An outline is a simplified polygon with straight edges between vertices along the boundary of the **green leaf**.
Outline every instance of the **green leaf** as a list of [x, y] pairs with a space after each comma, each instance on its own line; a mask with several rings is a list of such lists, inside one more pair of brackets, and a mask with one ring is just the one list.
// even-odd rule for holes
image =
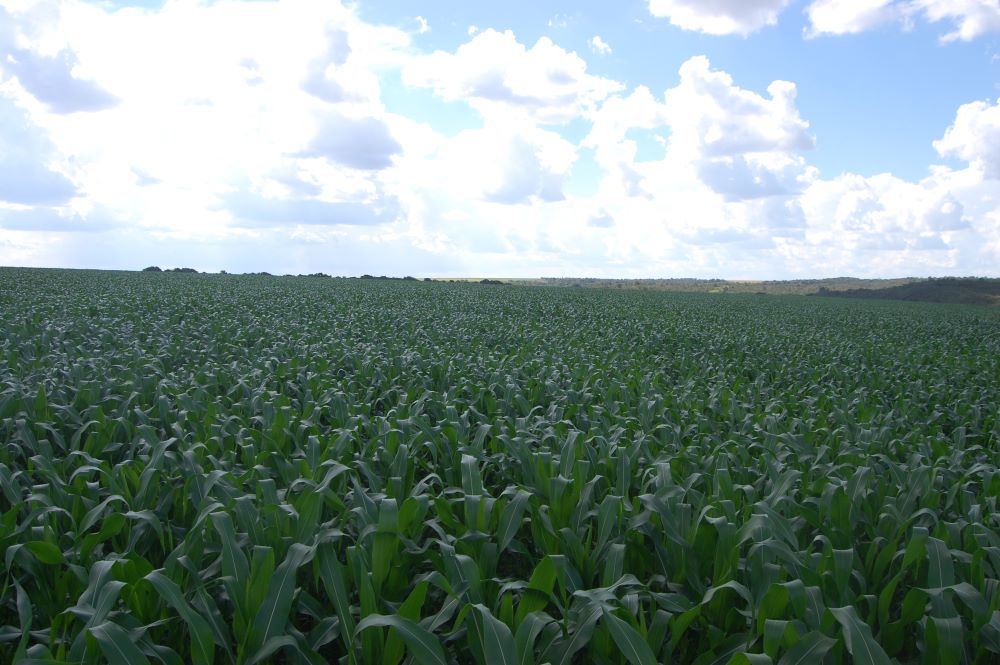
[[483, 640], [482, 644], [486, 665], [514, 665], [516, 654], [514, 639], [509, 628], [492, 614], [488, 608], [481, 604], [474, 604], [473, 608], [474, 612], [473, 619]]
[[546, 656], [551, 660], [558, 655], [557, 665], [568, 665], [573, 662], [575, 654], [586, 646], [592, 638], [596, 625], [602, 614], [602, 608], [596, 604], [591, 604], [580, 613], [580, 619], [574, 623], [573, 630], [568, 639], [554, 643], [543, 655], [543, 663]]
[[355, 638], [369, 628], [378, 627], [390, 627], [402, 638], [415, 662], [421, 665], [448, 665], [439, 641], [433, 634], [410, 620], [397, 615], [390, 615], [370, 614], [358, 623], [355, 632]]
[[934, 663], [941, 665], [957, 665], [963, 661], [964, 649], [964, 630], [961, 618], [956, 616], [947, 618], [928, 617], [925, 634], [928, 650], [931, 654], [935, 654]]
[[174, 608], [183, 620], [187, 623], [191, 637], [191, 644], [192, 660], [195, 665], [210, 665], [214, 662], [215, 648], [209, 623], [188, 604], [177, 584], [168, 578], [161, 571], [153, 571], [144, 578], [157, 590], [162, 598]]
[[96, 639], [101, 650], [110, 665], [149, 665], [148, 659], [136, 646], [129, 633], [115, 623], [105, 622], [89, 629], [90, 634]]
[[381, 593], [383, 583], [389, 575], [393, 556], [397, 548], [399, 530], [398, 525], [398, 509], [396, 501], [390, 498], [384, 498], [379, 505], [379, 521], [373, 539], [371, 551], [371, 561], [372, 583], [376, 593]]
[[298, 569], [312, 553], [313, 549], [300, 543], [293, 543], [285, 558], [275, 571], [269, 583], [267, 596], [254, 620], [254, 643], [259, 645], [274, 637], [282, 634], [290, 612], [293, 597], [296, 587], [296, 574]]
[[994, 611], [988, 623], [984, 624], [980, 631], [980, 637], [985, 648], [990, 652], [996, 654], [1000, 654], [1000, 611]]
[[827, 653], [836, 645], [837, 641], [817, 631], [812, 631], [804, 636], [790, 648], [778, 662], [778, 665], [811, 665], [822, 662]]
[[764, 654], [748, 653], [744, 652], [744, 653], [735, 654], [728, 660], [727, 665], [772, 665], [773, 661], [768, 655]]
[[852, 606], [837, 608], [829, 608], [830, 612], [843, 629], [844, 638], [847, 648], [853, 657], [855, 665], [891, 665], [890, 659], [880, 645], [875, 641], [870, 628], [858, 615], [856, 609]]
[[534, 661], [533, 653], [535, 640], [545, 627], [555, 620], [543, 612], [534, 612], [527, 615], [516, 631], [515, 638], [515, 648], [518, 665], [533, 665]]
[[481, 474], [478, 460], [474, 457], [469, 455], [463, 454], [461, 460], [462, 485], [465, 494], [475, 496], [481, 496], [483, 493], [483, 488]]
[[33, 612], [29, 596], [18, 582], [14, 580], [15, 591], [16, 595], [16, 604], [19, 622], [19, 626], [21, 635], [19, 642], [14, 654], [14, 660], [17, 661], [25, 657], [31, 629]]
[[245, 665], [256, 665], [264, 662], [280, 649], [287, 647], [296, 647], [295, 639], [287, 635], [280, 635], [272, 638], [263, 643], [245, 663]]
[[353, 662], [354, 646], [353, 640], [356, 629], [346, 585], [346, 573], [336, 554], [333, 544], [327, 543], [320, 546], [318, 558], [321, 579], [328, 596], [333, 603], [334, 609], [341, 623], [341, 636]]
[[511, 501], [505, 506], [501, 516], [497, 535], [498, 553], [502, 553], [510, 543], [516, 535], [520, 527], [530, 494], [523, 490], [519, 490]]
[[31, 552], [37, 560], [46, 565], [59, 565], [64, 564], [66, 560], [63, 554], [56, 545], [45, 541], [31, 541], [24, 544], [25, 549]]
[[603, 623], [610, 633], [616, 645], [621, 652], [632, 665], [658, 665], [655, 656], [647, 643], [632, 626], [604, 608], [603, 613]]
[[238, 543], [231, 517], [225, 512], [216, 512], [211, 514], [211, 518], [213, 525], [220, 537], [222, 548], [221, 559], [223, 576], [228, 579], [226, 586], [230, 599], [238, 613], [242, 614], [246, 611], [244, 607], [244, 596], [249, 574], [249, 565], [245, 556]]
[[[396, 615], [416, 623], [420, 621], [421, 609], [425, 601], [429, 584], [426, 580], [417, 584], [406, 599], [400, 606]], [[403, 659], [405, 644], [399, 635], [394, 631], [386, 639], [383, 662], [394, 665]]]
[[545, 556], [536, 566], [528, 582], [528, 588], [524, 590], [515, 614], [515, 625], [519, 626], [526, 616], [533, 612], [543, 610], [548, 604], [557, 579], [557, 569], [550, 556]]
[[954, 585], [954, 569], [951, 554], [946, 544], [938, 538], [929, 537], [926, 542], [928, 562], [928, 588], [937, 588]]

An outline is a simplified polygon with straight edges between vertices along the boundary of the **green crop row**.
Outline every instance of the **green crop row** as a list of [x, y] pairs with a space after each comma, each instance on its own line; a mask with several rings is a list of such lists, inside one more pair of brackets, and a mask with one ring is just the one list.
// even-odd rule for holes
[[257, 664], [261, 663], [694, 664], [925, 663], [1000, 663], [1000, 314], [980, 308], [777, 297], [679, 294], [387, 281], [0, 269], [0, 663]]

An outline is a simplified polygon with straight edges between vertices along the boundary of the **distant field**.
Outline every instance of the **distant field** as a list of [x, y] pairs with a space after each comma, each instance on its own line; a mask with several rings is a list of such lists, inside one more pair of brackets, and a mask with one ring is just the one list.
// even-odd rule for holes
[[[783, 280], [769, 281], [690, 279], [645, 279], [540, 278], [536, 279], [510, 279], [502, 281], [518, 285], [549, 286], [705, 293], [740, 293], [760, 295], [815, 295], [864, 299], [902, 300], [918, 302], [989, 305], [1000, 305], [1000, 279], [980, 278], [921, 278], [875, 279], [837, 278], [810, 280]], [[456, 281], [480, 281], [474, 279]]]
[[645, 290], [702, 293], [737, 293], [779, 295], [812, 295], [823, 289], [838, 291], [850, 289], [878, 289], [900, 286], [922, 281], [918, 278], [880, 279], [864, 279], [843, 277], [838, 278], [803, 280], [735, 280], [682, 278], [666, 279], [612, 279], [590, 278], [549, 278], [505, 280], [516, 284], [594, 288], [608, 288], [630, 290]]
[[996, 663], [1000, 657], [1000, 309], [860, 300], [582, 288], [537, 288], [398, 280], [0, 269], [0, 663], [436, 663], [668, 663]]

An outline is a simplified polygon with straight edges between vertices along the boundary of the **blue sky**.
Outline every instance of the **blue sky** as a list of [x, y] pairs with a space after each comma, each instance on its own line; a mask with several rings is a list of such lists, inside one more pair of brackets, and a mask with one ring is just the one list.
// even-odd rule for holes
[[0, 264], [137, 269], [152, 264], [213, 270], [343, 274], [776, 278], [964, 274], [1000, 275], [1000, 3], [992, 0], [630, 0], [619, 2], [420, 2], [389, 0], [348, 4], [327, 0], [88, 2], [77, 0], [0, 0]]

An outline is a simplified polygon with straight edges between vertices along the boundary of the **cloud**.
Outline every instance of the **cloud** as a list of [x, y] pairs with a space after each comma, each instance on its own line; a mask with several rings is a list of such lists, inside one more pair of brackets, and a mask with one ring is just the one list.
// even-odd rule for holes
[[809, 235], [814, 242], [856, 250], [902, 250], [925, 251], [949, 249], [952, 236], [971, 228], [964, 214], [964, 207], [950, 187], [947, 179], [932, 176], [919, 183], [909, 182], [887, 173], [867, 178], [852, 174], [845, 174], [828, 181], [816, 181], [804, 192], [801, 201], [809, 222]]
[[969, 228], [970, 224], [964, 213], [965, 207], [952, 192], [947, 192], [930, 201], [924, 207], [921, 214], [921, 221], [926, 229], [933, 232], [952, 231]]
[[767, 87], [770, 98], [736, 86], [728, 73], [712, 69], [709, 60], [703, 56], [695, 56], [680, 67], [680, 84], [667, 92], [665, 99], [666, 117], [673, 130], [671, 145], [675, 147], [682, 145], [710, 157], [729, 156], [751, 152], [790, 151], [810, 150], [815, 145], [807, 122], [802, 120], [795, 106], [796, 84], [785, 81], [775, 81]]
[[418, 24], [418, 34], [424, 34], [430, 31], [431, 29], [428, 22], [424, 17], [420, 16], [416, 16], [415, 20]]
[[949, 22], [955, 26], [954, 30], [942, 36], [942, 41], [970, 41], [986, 33], [1000, 31], [1000, 6], [992, 0], [870, 0], [862, 3], [857, 0], [814, 0], [806, 9], [810, 24], [806, 35], [813, 36], [825, 34], [838, 35], [860, 33], [888, 23], [899, 23], [907, 27], [920, 18], [932, 23]]
[[344, 29], [332, 29], [327, 32], [327, 45], [323, 52], [308, 64], [306, 77], [302, 85], [303, 90], [326, 102], [341, 102], [350, 99], [350, 94], [342, 83], [337, 80], [338, 69], [346, 63], [350, 54], [349, 35]]
[[639, 86], [626, 96], [616, 95], [607, 99], [593, 116], [590, 131], [581, 144], [584, 147], [611, 148], [624, 140], [628, 130], [635, 128], [650, 129], [667, 124], [662, 103], [657, 101], [647, 87]]
[[283, 227], [298, 225], [318, 225], [325, 226], [348, 225], [373, 225], [389, 223], [395, 220], [399, 213], [398, 205], [395, 201], [377, 200], [339, 201], [326, 201], [313, 198], [283, 199], [270, 199], [248, 191], [226, 196], [223, 203], [239, 225]]
[[67, 207], [0, 208], [0, 228], [18, 231], [43, 232], [102, 232], [122, 225], [122, 220], [112, 211], [103, 207], [99, 207], [84, 211], [77, 210]]
[[[595, 148], [595, 157], [606, 171], [592, 202], [615, 219], [615, 238], [603, 260], [618, 265], [669, 265], [672, 274], [786, 276], [828, 274], [944, 273], [977, 265], [981, 270], [999, 257], [1000, 243], [982, 243], [981, 239], [1000, 232], [1000, 184], [990, 187], [974, 163], [992, 158], [992, 106], [981, 104], [963, 111], [938, 147], [961, 152], [974, 166], [958, 172], [938, 166], [922, 181], [912, 182], [887, 174], [869, 177], [847, 174], [826, 181], [805, 159], [815, 140], [795, 104], [795, 85], [774, 81], [764, 94], [741, 87], [727, 73], [712, 69], [707, 59], [697, 56], [681, 66], [681, 81], [659, 100], [644, 88], [608, 98], [594, 116], [593, 128], [580, 146]], [[666, 154], [653, 160], [638, 160], [634, 128], [665, 135]], [[594, 212], [584, 217], [591, 229]]]
[[519, 43], [513, 33], [487, 29], [477, 34], [453, 53], [439, 51], [409, 60], [403, 70], [403, 79], [407, 86], [432, 89], [437, 96], [449, 101], [466, 101], [482, 113], [521, 113], [543, 123], [562, 123], [592, 111], [601, 100], [622, 88], [621, 83], [588, 74], [586, 62], [575, 53], [566, 51], [546, 37], [541, 37], [530, 49]]
[[536, 196], [544, 201], [557, 201], [563, 199], [562, 186], [565, 175], [543, 164], [539, 146], [533, 144], [523, 137], [513, 136], [501, 160], [503, 164], [499, 185], [486, 193], [486, 200], [505, 204], [526, 203]]
[[805, 9], [810, 22], [808, 34], [812, 36], [823, 34], [841, 35], [863, 32], [883, 24], [903, 19], [911, 13], [912, 5], [894, 0], [873, 0], [862, 2], [855, 0], [816, 0]]
[[[810, 25], [805, 31], [807, 36], [857, 34], [891, 23], [898, 23], [908, 28], [918, 19], [933, 23], [951, 23], [955, 29], [942, 36], [942, 41], [970, 41], [984, 34], [1000, 31], [1000, 5], [993, 0], [813, 0], [805, 9]], [[654, 16], [668, 19], [670, 23], [682, 29], [716, 35], [747, 35], [777, 23], [782, 13], [793, 0], [648, 0], [649, 11]]]
[[799, 189], [799, 179], [803, 166], [802, 160], [788, 159], [783, 168], [770, 166], [765, 162], [743, 155], [701, 161], [698, 165], [698, 177], [714, 191], [721, 194], [728, 200], [743, 200], [794, 193]]
[[954, 122], [947, 129], [943, 137], [932, 144], [941, 156], [946, 157], [953, 156], [966, 161], [990, 179], [1000, 179], [1000, 99], [995, 104], [979, 101], [963, 105], [958, 109]]
[[608, 55], [612, 53], [612, 48], [600, 36], [596, 35], [588, 41], [592, 51], [601, 55]]
[[5, 66], [31, 95], [48, 106], [53, 113], [93, 112], [110, 108], [119, 103], [119, 99], [93, 82], [78, 78], [72, 74], [78, 62], [71, 50], [64, 50], [51, 57], [36, 55], [24, 50], [10, 54]]
[[768, 26], [776, 24], [782, 11], [790, 4], [791, 0], [649, 0], [649, 11], [654, 16], [668, 19], [671, 24], [683, 29], [715, 35], [729, 35], [736, 34], [744, 36]]
[[598, 228], [610, 228], [615, 225], [615, 221], [612, 215], [602, 208], [589, 217], [587, 222], [588, 226]]
[[27, 114], [6, 98], [0, 95], [0, 202], [28, 205], [58, 205], [67, 202], [77, 194], [76, 186], [65, 176], [51, 167], [56, 157], [56, 151], [47, 135], [31, 121]]
[[667, 159], [691, 164], [704, 184], [731, 201], [798, 192], [812, 176], [799, 152], [813, 149], [814, 140], [809, 131], [809, 124], [801, 118], [795, 105], [796, 87], [791, 82], [775, 81], [768, 86], [768, 97], [736, 86], [728, 73], [712, 70], [707, 58], [698, 55], [681, 65], [679, 84], [665, 93], [663, 112], [664, 121], [670, 128]]
[[0, 33], [0, 68], [10, 76], [14, 76], [25, 90], [55, 113], [93, 112], [111, 108], [121, 101], [93, 81], [80, 77], [78, 73], [80, 63], [74, 51], [69, 48], [63, 48], [53, 55], [45, 55], [28, 48], [17, 47], [16, 28], [21, 22], [18, 15], [10, 13], [0, 6], [0, 24], [5, 26]]
[[301, 155], [308, 157], [324, 157], [344, 166], [365, 170], [379, 170], [392, 166], [392, 157], [400, 152], [402, 148], [393, 136], [385, 122], [373, 117], [349, 117], [336, 112], [330, 112], [321, 117], [318, 131]]
[[574, 146], [555, 132], [544, 130], [525, 120], [513, 118], [490, 119], [481, 129], [466, 130], [445, 141], [430, 155], [419, 163], [419, 173], [413, 172], [414, 186], [426, 192], [436, 192], [435, 196], [455, 201], [477, 200], [508, 205], [559, 201], [565, 198], [563, 188], [577, 154]]
[[983, 34], [1000, 31], [1000, 4], [990, 0], [917, 0], [916, 5], [923, 9], [927, 19], [932, 22], [949, 21], [956, 26], [955, 30], [943, 36], [943, 41], [951, 41], [955, 40], [970, 41]]
[[[678, 83], [665, 92], [596, 76], [585, 61], [606, 42], [593, 40], [579, 55], [547, 38], [522, 45], [511, 32], [476, 31], [451, 51], [424, 52], [415, 24], [401, 16], [402, 29], [372, 25], [338, 2], [170, 2], [154, 9], [118, 9], [112, 5], [48, 0], [44, 16], [0, 23], [0, 49], [20, 49], [116, 95], [119, 103], [90, 112], [63, 113], [35, 96], [3, 60], [0, 70], [0, 262], [90, 267], [140, 267], [151, 264], [284, 272], [534, 275], [542, 274], [677, 275], [774, 278], [831, 274], [995, 273], [1000, 262], [1000, 103], [978, 102], [961, 107], [934, 147], [961, 164], [932, 165], [927, 176], [914, 182], [886, 174], [867, 177], [847, 173], [825, 180], [808, 162], [815, 141], [790, 81], [752, 86], [696, 56], [681, 65]], [[771, 23], [790, 2], [673, 2], [671, 22], [694, 16], [691, 29], [748, 34]], [[989, 30], [990, 6], [972, 3], [895, 0], [888, 7], [917, 7], [906, 16], [856, 18], [860, 29], [900, 21], [938, 21], [969, 34]], [[446, 119], [425, 120], [443, 101], [466, 102], [482, 116], [480, 125], [461, 129]], [[77, 232], [90, 231], [84, 252]]]

